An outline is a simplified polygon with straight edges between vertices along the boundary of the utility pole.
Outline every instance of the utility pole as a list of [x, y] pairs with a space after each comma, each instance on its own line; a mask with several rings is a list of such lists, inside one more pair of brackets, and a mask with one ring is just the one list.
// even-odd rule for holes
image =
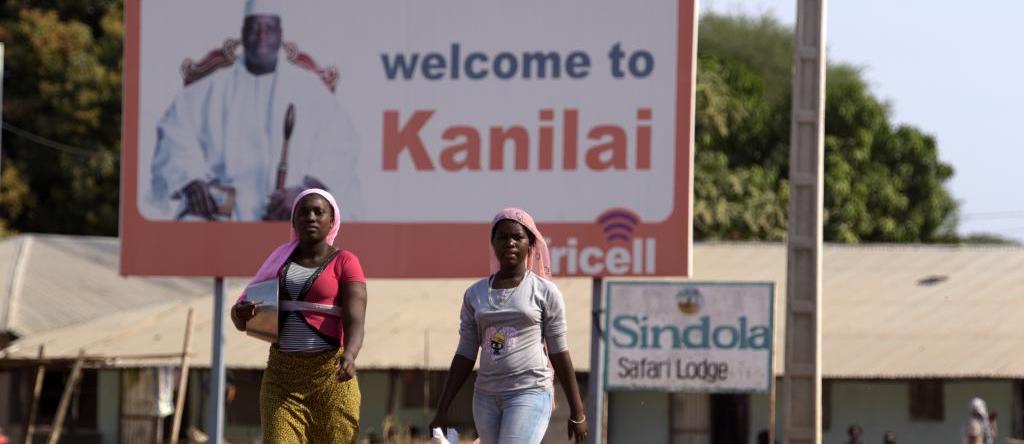
[[788, 221], [785, 371], [783, 393], [783, 442], [787, 444], [821, 444], [821, 439], [821, 275], [824, 131], [825, 43], [826, 0], [797, 0], [797, 11], [795, 28], [790, 150], [790, 196]]

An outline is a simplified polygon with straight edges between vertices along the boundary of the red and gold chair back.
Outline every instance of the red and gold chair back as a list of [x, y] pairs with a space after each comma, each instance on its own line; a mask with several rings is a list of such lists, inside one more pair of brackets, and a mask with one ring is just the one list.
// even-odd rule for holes
[[[230, 66], [236, 62], [241, 44], [238, 39], [229, 38], [225, 40], [221, 47], [210, 51], [198, 61], [188, 58], [181, 63], [181, 70], [184, 86], [187, 86], [222, 68]], [[285, 42], [283, 46], [288, 62], [316, 74], [333, 95], [339, 78], [339, 72], [335, 65], [320, 67], [309, 54], [301, 51], [294, 42]]]

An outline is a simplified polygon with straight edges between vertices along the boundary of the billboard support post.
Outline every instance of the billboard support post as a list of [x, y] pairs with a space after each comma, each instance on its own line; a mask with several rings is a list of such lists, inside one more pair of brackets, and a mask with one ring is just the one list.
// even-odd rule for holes
[[604, 363], [603, 354], [604, 350], [603, 337], [603, 331], [600, 324], [603, 313], [602, 289], [603, 279], [599, 277], [593, 277], [592, 286], [592, 300], [590, 364], [590, 370], [588, 378], [588, 395], [586, 412], [588, 424], [588, 431], [587, 444], [595, 444], [603, 442], [603, 425], [605, 398], [603, 381], [604, 377]]
[[215, 277], [214, 282], [214, 288], [212, 342], [212, 351], [208, 402], [208, 422], [206, 427], [211, 444], [219, 444], [223, 442], [225, 378], [225, 368], [223, 356], [224, 332], [224, 307], [225, 285], [223, 277]]

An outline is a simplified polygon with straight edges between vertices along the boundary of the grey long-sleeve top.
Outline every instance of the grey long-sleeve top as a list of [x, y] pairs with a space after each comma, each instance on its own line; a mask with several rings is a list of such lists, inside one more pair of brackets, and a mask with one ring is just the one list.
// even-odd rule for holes
[[475, 386], [476, 391], [493, 394], [551, 386], [553, 373], [544, 350], [545, 340], [550, 354], [568, 350], [563, 296], [554, 283], [528, 272], [519, 285], [507, 294], [499, 289], [491, 289], [489, 278], [480, 280], [469, 287], [465, 293], [460, 318], [460, 340], [455, 353], [475, 361], [479, 350], [483, 350]]

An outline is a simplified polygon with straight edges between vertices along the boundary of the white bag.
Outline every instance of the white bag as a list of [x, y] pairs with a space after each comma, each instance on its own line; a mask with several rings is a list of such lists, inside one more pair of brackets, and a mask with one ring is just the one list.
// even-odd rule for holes
[[456, 429], [452, 428], [447, 428], [447, 436], [443, 433], [441, 428], [436, 427], [431, 430], [431, 437], [430, 444], [459, 444], [459, 435]]

